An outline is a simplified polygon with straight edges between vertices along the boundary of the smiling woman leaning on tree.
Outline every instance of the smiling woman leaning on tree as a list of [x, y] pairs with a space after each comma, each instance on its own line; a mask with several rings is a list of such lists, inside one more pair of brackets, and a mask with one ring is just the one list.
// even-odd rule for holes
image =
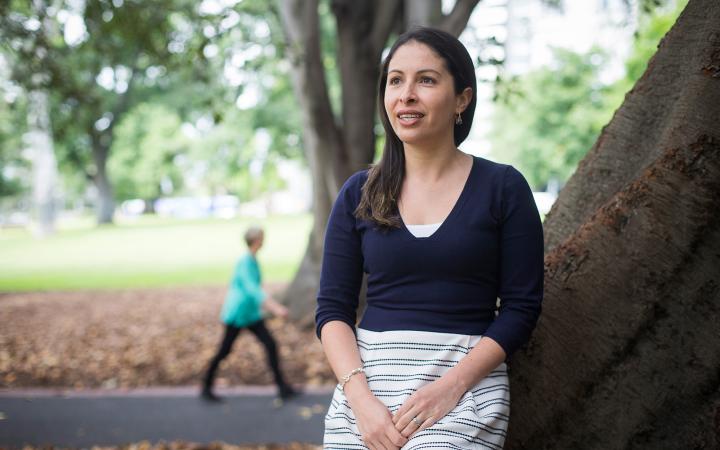
[[[469, 155], [456, 148], [468, 136], [475, 108], [476, 80], [472, 61], [465, 47], [452, 35], [435, 29], [421, 28], [402, 35], [392, 47], [382, 67], [378, 98], [387, 140], [380, 163], [355, 174], [345, 182], [332, 209], [327, 227], [316, 317], [317, 333], [339, 382], [325, 420], [324, 446], [332, 449], [501, 448], [504, 443], [510, 408], [507, 362], [513, 352], [527, 342], [540, 314], [543, 291], [543, 229], [527, 180], [513, 167]], [[367, 310], [356, 329], [356, 310], [363, 271], [368, 273]]]

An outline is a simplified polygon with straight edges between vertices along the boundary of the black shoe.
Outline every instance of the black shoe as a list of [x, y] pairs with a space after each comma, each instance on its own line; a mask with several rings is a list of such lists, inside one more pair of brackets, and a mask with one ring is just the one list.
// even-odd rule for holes
[[279, 397], [283, 400], [288, 400], [292, 398], [296, 397], [301, 394], [301, 391], [296, 390], [289, 385], [284, 385], [279, 387]]
[[206, 401], [211, 402], [221, 402], [224, 400], [223, 399], [215, 394], [209, 389], [203, 389], [201, 393], [201, 398]]

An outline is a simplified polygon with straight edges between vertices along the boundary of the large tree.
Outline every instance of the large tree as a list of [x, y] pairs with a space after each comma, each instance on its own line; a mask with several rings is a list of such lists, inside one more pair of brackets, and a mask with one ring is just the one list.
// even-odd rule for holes
[[[0, 35], [6, 50], [13, 55], [13, 79], [29, 93], [30, 128], [39, 130], [41, 145], [35, 146], [52, 150], [53, 141], [63, 161], [72, 164], [92, 182], [97, 193], [97, 215], [99, 223], [107, 223], [113, 220], [114, 198], [107, 167], [115, 126], [133, 106], [168, 88], [179, 72], [204, 74], [204, 56], [202, 50], [208, 41], [199, 30], [221, 19], [211, 14], [202, 14], [195, 2], [188, 0], [155, 0], [151, 2], [98, 0], [89, 2], [34, 0], [31, 8], [20, 0], [0, 4]], [[81, 31], [72, 40], [67, 37], [77, 30]], [[52, 132], [50, 128], [48, 110], [52, 115]]]
[[567, 448], [602, 449], [639, 448], [720, 448], [720, 336], [716, 323], [720, 307], [720, 47], [720, 3], [714, 0], [691, 0], [675, 24], [659, 44], [657, 53], [562, 191], [545, 221], [546, 267], [544, 310], [528, 349], [514, 357], [511, 379], [514, 402], [508, 448], [546, 449]]
[[[5, 5], [0, 10], [2, 15], [0, 37], [7, 39], [22, 35], [33, 35], [34, 39], [26, 40], [22, 53], [26, 56], [29, 63], [24, 64], [29, 70], [23, 72], [14, 71], [15, 79], [20, 81], [25, 90], [27, 115], [24, 139], [32, 168], [33, 214], [35, 221], [35, 231], [40, 237], [53, 233], [57, 206], [57, 184], [58, 172], [53, 140], [50, 112], [50, 102], [47, 84], [52, 76], [47, 69], [50, 63], [52, 42], [62, 40], [59, 24], [51, 19], [46, 13], [49, 6], [44, 0], [34, 0], [20, 6], [16, 14], [22, 17], [21, 12], [35, 20], [19, 24], [6, 16]], [[21, 62], [17, 54], [5, 53], [5, 61], [10, 61], [13, 67], [19, 66]]]
[[355, 171], [365, 168], [373, 161], [376, 147], [375, 121], [376, 105], [376, 87], [381, 56], [392, 33], [399, 33], [414, 25], [432, 25], [458, 36], [466, 26], [472, 11], [480, 0], [458, 0], [449, 14], [442, 14], [440, 0], [376, 0], [369, 1], [331, 0], [331, 10], [336, 22], [337, 36], [337, 65], [340, 76], [341, 98], [339, 112], [335, 114], [332, 109], [325, 72], [317, 0], [279, 0], [279, 12], [286, 42], [285, 53], [292, 65], [293, 88], [302, 113], [304, 147], [313, 182], [313, 227], [309, 239], [309, 243], [298, 272], [287, 292], [292, 297], [288, 303], [295, 317], [308, 320], [313, 309], [319, 276], [324, 232], [331, 206], [343, 182]]

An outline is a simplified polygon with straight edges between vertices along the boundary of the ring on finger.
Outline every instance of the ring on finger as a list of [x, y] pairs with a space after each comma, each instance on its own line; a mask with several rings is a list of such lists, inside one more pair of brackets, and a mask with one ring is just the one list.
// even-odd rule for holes
[[422, 421], [418, 419], [418, 416], [414, 416], [416, 417], [412, 418], [412, 422], [416, 424], [419, 428], [422, 424]]

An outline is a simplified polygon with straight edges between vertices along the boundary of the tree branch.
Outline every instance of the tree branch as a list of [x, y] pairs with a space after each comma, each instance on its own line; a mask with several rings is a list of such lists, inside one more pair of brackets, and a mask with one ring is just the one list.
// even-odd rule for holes
[[373, 54], [381, 55], [390, 34], [401, 12], [402, 0], [380, 0], [375, 2], [375, 9], [373, 21], [373, 27], [370, 38], [370, 42], [373, 50]]
[[129, 107], [130, 103], [130, 98], [132, 94], [132, 91], [138, 70], [136, 67], [130, 68], [131, 73], [126, 91], [122, 94], [120, 98], [111, 112], [112, 116], [113, 117], [107, 130], [108, 133], [111, 134], [114, 127], [118, 121], [118, 117], [127, 111]]
[[467, 25], [469, 19], [475, 7], [479, 2], [479, 0], [457, 0], [450, 14], [443, 17], [438, 27], [443, 30], [452, 34], [457, 37], [460, 35]]
[[[278, 5], [282, 27], [286, 41], [286, 54], [292, 66], [291, 75], [295, 92], [302, 109], [305, 131], [307, 152], [319, 152], [319, 158], [332, 159], [331, 149], [339, 149], [342, 145], [339, 129], [336, 124], [329, 97], [320, 41], [320, 31], [317, 0], [279, 0]], [[317, 144], [311, 141], [318, 139]], [[310, 134], [314, 135], [308, 140]]]

